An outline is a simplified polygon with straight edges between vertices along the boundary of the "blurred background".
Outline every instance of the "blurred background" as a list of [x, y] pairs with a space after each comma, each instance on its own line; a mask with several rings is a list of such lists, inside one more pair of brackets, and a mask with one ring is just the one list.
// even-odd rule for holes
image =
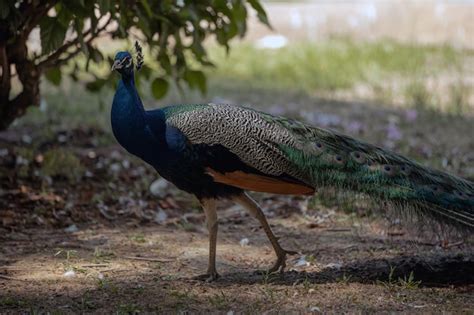
[[[215, 67], [203, 67], [207, 85], [192, 89], [187, 84], [180, 88], [171, 82], [163, 94], [151, 80], [141, 80], [139, 87], [143, 102], [148, 109], [174, 104], [191, 103], [226, 103], [252, 107], [277, 115], [293, 117], [319, 127], [333, 129], [396, 151], [427, 165], [474, 180], [474, 1], [462, 1], [342, 1], [315, 0], [311, 1], [262, 1], [272, 29], [260, 22], [250, 10], [246, 37], [231, 40], [228, 52], [211, 38], [203, 43]], [[36, 235], [38, 229], [58, 230], [86, 242], [89, 228], [104, 236], [97, 244], [75, 249], [75, 259], [68, 256], [64, 238], [44, 246], [58, 249], [58, 256], [41, 256], [45, 261], [70, 267], [93, 258], [98, 262], [127, 264], [118, 258], [130, 250], [149, 250], [156, 255], [162, 240], [167, 251], [186, 252], [182, 258], [205, 263], [206, 252], [196, 251], [195, 246], [205, 249], [206, 232], [200, 228], [204, 219], [195, 200], [166, 183], [150, 168], [121, 149], [114, 140], [110, 127], [109, 114], [114, 92], [112, 87], [99, 88], [84, 74], [73, 80], [66, 75], [76, 63], [85, 65], [84, 55], [79, 55], [61, 70], [62, 76], [55, 70], [40, 81], [41, 97], [39, 106], [29, 108], [27, 114], [16, 120], [7, 130], [0, 132], [0, 231], [22, 231], [23, 235]], [[257, 194], [267, 213], [277, 225], [295, 228], [291, 234], [302, 235], [302, 229], [310, 229], [313, 234], [300, 241], [307, 256], [316, 255], [316, 244], [327, 238], [337, 249], [318, 252], [320, 265], [308, 260], [301, 264], [321, 268], [330, 264], [371, 257], [368, 253], [378, 246], [387, 246], [392, 254], [414, 252], [409, 243], [378, 244], [376, 240], [409, 237], [397, 220], [384, 224], [372, 221], [369, 207], [322, 194], [305, 201], [300, 198], [280, 197]], [[260, 230], [250, 233], [246, 226], [257, 226], [250, 218], [235, 224], [235, 209], [226, 204], [224, 216], [231, 227], [223, 227], [227, 243], [239, 245], [244, 238], [257, 246], [267, 245]], [[106, 36], [93, 42], [110, 58], [117, 50], [132, 49], [138, 31], [127, 40], [116, 40]], [[0, 250], [8, 260], [14, 261], [21, 253], [28, 253], [30, 262], [38, 258], [33, 249], [23, 246]], [[261, 254], [255, 249], [236, 262], [229, 258], [232, 246], [226, 244], [226, 267], [237, 268]], [[116, 83], [120, 79], [116, 73], [109, 76], [110, 63], [91, 66], [97, 75]], [[349, 229], [354, 237], [318, 234], [313, 227]], [[41, 49], [39, 31], [32, 33], [28, 42], [30, 50]], [[297, 310], [306, 310], [306, 301], [313, 299], [304, 295], [289, 304]], [[186, 233], [193, 235], [194, 248], [184, 248], [171, 238], [187, 239]], [[145, 64], [159, 72], [160, 64], [150, 57], [149, 47], [145, 45]], [[454, 307], [468, 307], [469, 300], [457, 296], [450, 305]], [[359, 235], [369, 235], [376, 246], [357, 244]], [[349, 253], [342, 244], [356, 244], [361, 253]], [[124, 243], [109, 231], [123, 227]], [[180, 274], [179, 267], [164, 266], [166, 273]], [[271, 251], [266, 251], [259, 263], [272, 261]], [[385, 306], [389, 309], [398, 303], [388, 297]], [[219, 305], [206, 300], [205, 307], [212, 310]], [[431, 253], [433, 245], [419, 245], [427, 252]], [[328, 298], [328, 310], [339, 302]], [[12, 296], [27, 290], [19, 285]], [[232, 309], [238, 300], [221, 309]], [[21, 299], [35, 301], [27, 293]], [[152, 236], [159, 226], [161, 236]], [[79, 287], [77, 296], [82, 296], [84, 287]], [[261, 304], [256, 310], [264, 311], [266, 306]], [[173, 295], [170, 301], [183, 299]], [[101, 247], [104, 237], [108, 247]], [[13, 90], [22, 88], [13, 84]]]
[[[249, 13], [247, 33], [243, 39], [231, 39], [229, 53], [211, 38], [204, 42], [210, 58], [216, 67], [202, 68], [207, 78], [206, 93], [199, 93], [205, 88], [191, 89], [185, 84], [180, 90], [171, 81], [165, 98], [159, 99], [166, 91], [154, 91], [150, 81], [140, 84], [141, 96], [147, 108], [183, 103], [230, 103], [258, 108], [274, 114], [291, 116], [321, 127], [332, 128], [398, 151], [432, 166], [470, 178], [474, 177], [473, 154], [474, 150], [472, 118], [474, 110], [474, 7], [473, 1], [265, 1], [264, 6], [273, 29], [259, 22], [253, 12]], [[55, 72], [41, 81], [41, 100], [39, 108], [30, 108], [27, 115], [17, 120], [9, 131], [19, 138], [24, 130], [24, 145], [59, 133], [72, 134], [78, 129], [86, 133], [97, 132], [90, 140], [105, 145], [114, 145], [109, 120], [109, 112], [114, 91], [113, 87], [100, 89], [86, 74], [73, 81], [65, 75], [72, 68], [71, 62], [60, 79]], [[114, 40], [106, 37], [95, 40], [96, 46], [111, 57], [119, 50], [131, 50], [137, 35], [131, 34], [130, 41]], [[118, 75], [109, 76], [109, 64], [91, 68], [112, 83], [119, 80]], [[28, 43], [31, 50], [38, 50], [41, 46], [38, 32], [33, 32]], [[146, 56], [145, 63], [157, 71], [161, 65]], [[85, 64], [84, 56], [78, 55], [76, 63]]]

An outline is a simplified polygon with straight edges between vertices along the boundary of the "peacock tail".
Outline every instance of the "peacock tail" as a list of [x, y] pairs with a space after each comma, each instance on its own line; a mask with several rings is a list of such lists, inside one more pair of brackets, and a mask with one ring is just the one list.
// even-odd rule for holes
[[364, 194], [375, 200], [392, 205], [401, 210], [413, 212], [419, 216], [432, 218], [443, 223], [474, 230], [474, 183], [464, 179], [419, 164], [391, 151], [360, 141], [339, 133], [315, 127], [287, 118], [274, 116], [248, 108], [228, 105], [204, 104], [206, 105], [182, 105], [163, 108], [166, 118], [166, 124], [180, 130], [192, 144], [221, 145], [237, 156], [241, 161], [261, 174], [276, 178], [289, 178], [316, 189], [327, 187]]

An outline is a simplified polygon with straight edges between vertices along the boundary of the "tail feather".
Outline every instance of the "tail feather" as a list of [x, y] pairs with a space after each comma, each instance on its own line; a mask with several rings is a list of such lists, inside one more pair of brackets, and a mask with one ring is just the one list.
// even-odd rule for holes
[[373, 145], [368, 144], [337, 133], [301, 124], [297, 125], [293, 122], [290, 129], [297, 134], [302, 145], [298, 148], [280, 144], [279, 147], [293, 164], [296, 170], [294, 173], [303, 174], [314, 187], [333, 187], [365, 194], [378, 200], [392, 204], [401, 209], [411, 209], [422, 217], [428, 216], [438, 221], [474, 231], [474, 183], [438, 170], [425, 167], [400, 155]]

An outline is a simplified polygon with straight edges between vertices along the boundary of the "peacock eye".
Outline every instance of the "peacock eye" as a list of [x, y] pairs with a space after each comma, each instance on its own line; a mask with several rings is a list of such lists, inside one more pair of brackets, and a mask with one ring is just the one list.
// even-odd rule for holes
[[122, 65], [126, 67], [129, 67], [131, 64], [131, 57], [126, 57], [122, 59], [121, 64]]

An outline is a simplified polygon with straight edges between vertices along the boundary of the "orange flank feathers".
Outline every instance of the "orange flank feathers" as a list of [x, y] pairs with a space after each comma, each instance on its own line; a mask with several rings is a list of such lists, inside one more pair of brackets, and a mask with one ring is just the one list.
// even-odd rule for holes
[[312, 195], [315, 190], [311, 187], [301, 183], [287, 181], [266, 176], [238, 171], [223, 173], [218, 172], [210, 168], [207, 168], [207, 173], [213, 177], [214, 181], [246, 190], [279, 194], [308, 195]]

